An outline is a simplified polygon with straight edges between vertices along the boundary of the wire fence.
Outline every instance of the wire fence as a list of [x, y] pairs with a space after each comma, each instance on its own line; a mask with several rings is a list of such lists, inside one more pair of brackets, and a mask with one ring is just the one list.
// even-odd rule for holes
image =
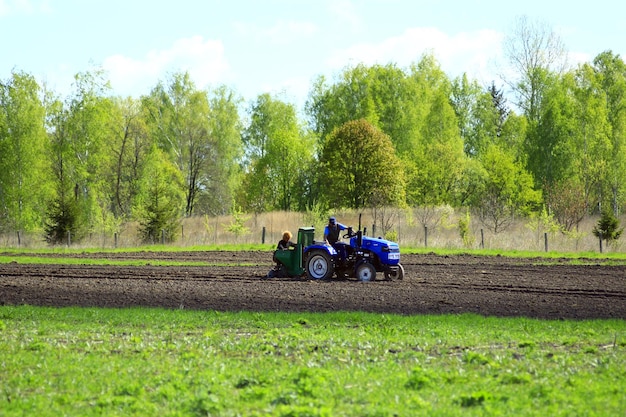
[[[591, 233], [599, 218], [590, 216], [582, 221], [576, 231], [567, 233], [546, 231], [528, 219], [519, 219], [500, 232], [495, 233], [475, 219], [470, 220], [466, 232], [461, 234], [460, 222], [461, 216], [448, 216], [445, 221], [438, 220], [427, 225], [417, 220], [415, 216], [405, 211], [399, 211], [383, 221], [379, 218], [375, 220], [373, 215], [350, 212], [333, 213], [342, 224], [358, 229], [359, 224], [366, 235], [385, 237], [398, 242], [401, 247], [444, 249], [478, 249], [559, 252], [623, 252], [626, 248], [626, 243], [618, 240], [609, 245]], [[142, 247], [148, 245], [167, 245], [181, 247], [207, 246], [216, 247], [230, 245], [267, 245], [268, 250], [273, 248], [285, 230], [290, 230], [296, 238], [300, 226], [315, 227], [315, 240], [321, 240], [326, 221], [325, 217], [293, 212], [274, 212], [242, 217], [225, 216], [185, 218], [175, 236], [168, 236], [163, 232], [151, 238], [149, 242], [143, 242], [139, 236], [137, 224], [132, 222], [123, 225], [119, 230], [91, 233], [79, 240], [75, 240], [69, 234], [64, 242], [57, 244], [55, 248], [98, 248], [105, 249]], [[0, 234], [0, 247], [32, 249], [49, 248], [42, 232], [30, 232], [14, 231]]]

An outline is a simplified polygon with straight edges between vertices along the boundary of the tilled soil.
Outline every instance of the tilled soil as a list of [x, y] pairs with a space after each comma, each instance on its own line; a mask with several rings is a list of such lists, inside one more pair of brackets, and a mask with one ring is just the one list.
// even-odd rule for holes
[[204, 261], [217, 266], [115, 266], [24, 264], [15, 262], [0, 265], [0, 305], [120, 307], [138, 306], [226, 311], [273, 311], [296, 312], [360, 311], [383, 313], [420, 314], [474, 313], [487, 316], [520, 316], [550, 319], [626, 318], [626, 266], [613, 266], [599, 263], [582, 265], [563, 259], [546, 264], [545, 260], [471, 256], [401, 255], [406, 277], [402, 280], [383, 281], [380, 272], [376, 281], [364, 283], [352, 279], [316, 281], [305, 278], [264, 278], [272, 265], [271, 252], [191, 252], [145, 252], [61, 255], [82, 258], [194, 261]]

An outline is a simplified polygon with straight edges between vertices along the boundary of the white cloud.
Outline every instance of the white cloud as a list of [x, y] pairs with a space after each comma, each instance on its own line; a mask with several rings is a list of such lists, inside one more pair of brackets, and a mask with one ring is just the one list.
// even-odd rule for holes
[[329, 3], [329, 10], [331, 14], [338, 21], [340, 26], [344, 27], [356, 32], [363, 28], [363, 23], [359, 16], [358, 9], [351, 0], [334, 0]]
[[[294, 76], [274, 83], [268, 82], [259, 85], [259, 90], [255, 94], [268, 93], [281, 97], [284, 100], [295, 104], [299, 108], [303, 107], [310, 88], [312, 80], [304, 76]], [[248, 98], [253, 100], [253, 97]]]
[[358, 44], [348, 48], [334, 51], [326, 64], [335, 70], [362, 63], [366, 65], [393, 63], [403, 68], [418, 61], [424, 53], [432, 52], [444, 71], [451, 77], [459, 76], [464, 72], [480, 81], [490, 81], [493, 77], [490, 67], [494, 59], [498, 59], [501, 54], [502, 33], [491, 30], [483, 30], [471, 32], [462, 32], [451, 36], [435, 28], [424, 27], [406, 29], [401, 35], [388, 38], [380, 42]]
[[594, 57], [587, 53], [581, 52], [569, 52], [568, 55], [568, 64], [573, 68], [575, 68], [584, 63], [590, 63], [593, 61]]
[[224, 55], [224, 48], [221, 41], [203, 39], [200, 35], [189, 38], [179, 39], [168, 49], [151, 51], [141, 59], [136, 59], [120, 55], [114, 55], [104, 59], [103, 68], [107, 73], [111, 82], [113, 90], [120, 95], [134, 95], [145, 94], [161, 80], [164, 80], [169, 73], [187, 71], [198, 88], [203, 88], [211, 84], [224, 82], [229, 69], [229, 65]]
[[49, 13], [51, 10], [48, 0], [35, 1], [31, 0], [0, 0], [0, 17], [18, 14]]
[[234, 29], [242, 36], [251, 38], [258, 43], [285, 44], [292, 43], [301, 39], [310, 37], [318, 31], [318, 27], [313, 23], [304, 21], [288, 20], [281, 20], [268, 27], [263, 27], [258, 25], [241, 22], [234, 22]]

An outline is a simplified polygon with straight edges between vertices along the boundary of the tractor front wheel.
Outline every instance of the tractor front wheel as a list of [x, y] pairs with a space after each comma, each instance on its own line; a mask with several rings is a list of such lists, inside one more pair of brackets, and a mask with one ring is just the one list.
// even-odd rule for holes
[[385, 276], [385, 280], [393, 280], [391, 279], [398, 280], [402, 280], [404, 277], [404, 269], [402, 265], [398, 263], [398, 267], [397, 270], [395, 270], [385, 269], [384, 276]]
[[327, 253], [321, 250], [315, 250], [307, 257], [306, 270], [307, 274], [311, 279], [322, 280], [330, 279], [334, 272], [334, 266], [331, 259], [331, 256]]
[[357, 266], [356, 271], [356, 276], [359, 281], [366, 282], [374, 280], [376, 275], [376, 271], [374, 266], [368, 262], [362, 262]]

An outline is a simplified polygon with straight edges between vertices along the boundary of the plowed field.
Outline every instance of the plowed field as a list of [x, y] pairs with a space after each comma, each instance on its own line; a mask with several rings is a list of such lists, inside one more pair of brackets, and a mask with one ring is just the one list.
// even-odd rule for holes
[[306, 278], [264, 278], [272, 264], [270, 252], [212, 252], [153, 252], [62, 255], [83, 258], [129, 259], [146, 260], [204, 261], [216, 266], [119, 266], [28, 264], [16, 263], [0, 264], [0, 305], [12, 305], [117, 307], [140, 306], [228, 311], [277, 311], [294, 312], [359, 311], [406, 314], [474, 313], [487, 316], [520, 316], [554, 319], [626, 318], [626, 266], [613, 266], [599, 263], [583, 265], [564, 259], [545, 264], [545, 260], [496, 257], [417, 255], [401, 255], [406, 277], [400, 281], [375, 281], [364, 283], [353, 280], [312, 281]]

